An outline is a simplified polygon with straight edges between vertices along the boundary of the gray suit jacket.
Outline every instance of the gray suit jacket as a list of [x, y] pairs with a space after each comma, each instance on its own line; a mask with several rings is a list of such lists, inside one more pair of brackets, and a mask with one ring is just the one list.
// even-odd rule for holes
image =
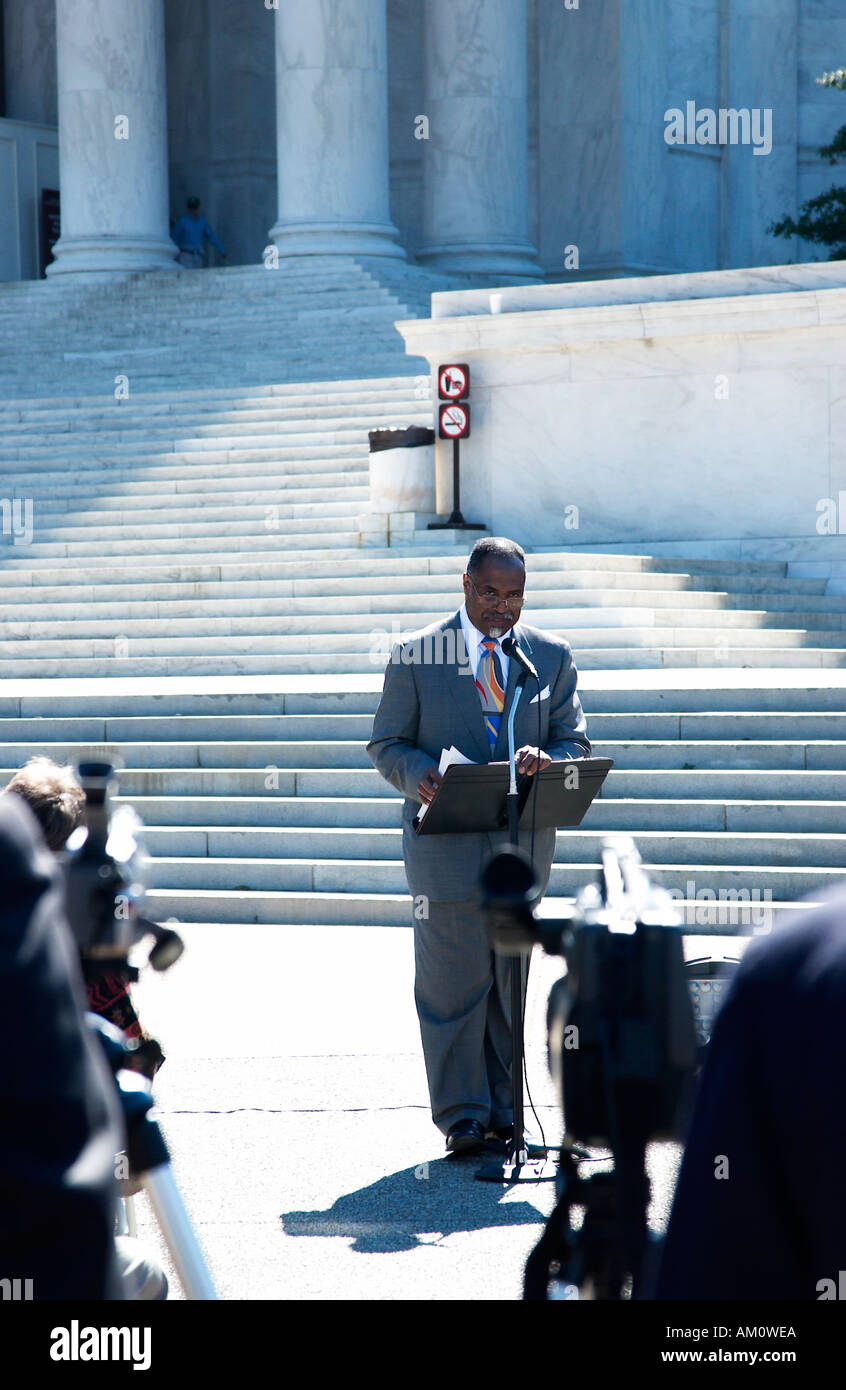
[[[386, 670], [383, 690], [367, 751], [379, 773], [406, 797], [402, 810], [403, 853], [410, 893], [446, 903], [475, 897], [483, 864], [494, 847], [507, 842], [507, 834], [418, 835], [411, 824], [421, 805], [416, 787], [429, 766], [438, 764], [442, 750], [454, 745], [471, 760], [481, 763], [507, 761], [507, 716], [520, 670], [511, 658], [499, 740], [491, 755], [473, 672], [468, 663], [458, 611], [450, 618], [433, 624], [394, 647]], [[554, 760], [591, 756], [585, 720], [576, 690], [577, 672], [568, 643], [551, 634], [517, 623], [512, 632], [537, 668], [543, 693], [549, 687], [549, 695], [540, 702], [540, 744]], [[529, 703], [537, 691], [534, 680], [528, 681], [515, 716], [515, 748], [538, 742], [538, 705]], [[555, 830], [545, 829], [535, 833], [535, 867], [545, 890], [555, 849]], [[530, 833], [521, 831], [521, 845], [529, 851]]]

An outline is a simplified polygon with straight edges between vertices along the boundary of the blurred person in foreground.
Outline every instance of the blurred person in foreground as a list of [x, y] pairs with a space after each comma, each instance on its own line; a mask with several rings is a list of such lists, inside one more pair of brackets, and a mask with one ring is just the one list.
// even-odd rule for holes
[[[27, 802], [40, 824], [49, 848], [55, 852], [63, 849], [70, 834], [81, 822], [86, 796], [70, 765], [61, 766], [43, 755], [30, 759], [14, 776], [6, 788], [7, 792], [15, 793]], [[127, 1064], [152, 1079], [165, 1058], [158, 1042], [143, 1029], [130, 994], [128, 977], [122, 970], [93, 967], [83, 959], [81, 966], [87, 992], [89, 1009], [106, 1019], [132, 1040], [137, 1040], [138, 1046], [127, 1060]]]
[[658, 1273], [655, 1298], [682, 1300], [813, 1300], [838, 1297], [840, 1271], [846, 1271], [846, 966], [846, 887], [840, 887], [767, 937], [749, 943], [715, 1023], [695, 1104]]
[[[60, 936], [66, 937], [74, 959], [71, 986], [75, 991], [78, 982], [83, 988], [82, 1006], [103, 1017], [139, 1044], [133, 1053], [127, 1053], [124, 1064], [152, 1078], [164, 1059], [159, 1043], [142, 1029], [130, 997], [126, 975], [118, 970], [93, 969], [81, 960], [64, 914], [64, 879], [53, 858], [81, 820], [86, 798], [71, 766], [60, 766], [47, 757], [35, 757], [17, 772], [0, 798], [0, 808], [25, 802], [37, 821], [58, 876], [60, 903]], [[123, 1235], [112, 1238], [117, 1258], [104, 1292], [65, 1296], [143, 1299], [163, 1299], [167, 1296], [168, 1281], [157, 1263], [147, 1256], [137, 1239]], [[123, 1180], [112, 1197], [112, 1229], [117, 1195], [127, 1196], [140, 1189], [138, 1180]], [[118, 1138], [110, 1160], [111, 1173], [115, 1172], [115, 1155], [126, 1143], [120, 1116]], [[56, 999], [54, 981], [44, 980], [42, 1003], [46, 1009], [51, 998]], [[49, 1124], [47, 1109], [34, 1123], [36, 1140], [41, 1132], [38, 1127]], [[86, 1092], [97, 1078], [84, 1075], [77, 1079]], [[107, 1067], [105, 1084], [110, 1098], [114, 1093], [114, 1082]], [[36, 1284], [34, 1298], [54, 1296], [40, 1293]], [[94, 1039], [95, 1051], [100, 1059], [100, 1044]], [[83, 1023], [86, 1038], [91, 1030]], [[114, 1283], [115, 1269], [119, 1283]]]
[[0, 875], [4, 888], [0, 912], [0, 1111], [0, 1272], [7, 1278], [32, 1279], [34, 1300], [122, 1298], [115, 1254], [115, 1155], [124, 1143], [123, 1125], [114, 1083], [99, 1045], [84, 1023], [85, 996], [76, 947], [64, 916], [62, 875], [28, 807], [15, 795], [0, 796]]

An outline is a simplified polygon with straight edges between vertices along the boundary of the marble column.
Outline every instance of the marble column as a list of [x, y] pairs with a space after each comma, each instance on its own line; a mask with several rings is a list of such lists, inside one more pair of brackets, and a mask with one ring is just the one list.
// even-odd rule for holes
[[176, 269], [176, 248], [169, 238], [164, 21], [163, 0], [56, 0], [61, 214], [61, 233], [48, 274], [131, 272], [154, 269]]
[[311, 0], [297, 4], [285, 1], [276, 11], [276, 90], [278, 189], [278, 218], [269, 235], [282, 256], [336, 254], [403, 258], [390, 217], [387, 112], [387, 41], [386, 0]]
[[5, 109], [2, 114], [7, 119], [51, 126], [57, 126], [56, 64], [55, 51], [55, 0], [3, 0], [0, 4], [0, 24], [4, 62], [4, 85]]
[[[767, 226], [797, 208], [798, 176], [797, 164], [799, 72], [804, 80], [805, 72], [799, 68], [799, 0], [721, 0], [721, 107], [752, 112], [750, 143], [729, 143], [722, 147], [720, 226], [720, 268], [727, 268], [779, 264], [797, 256], [797, 242], [769, 235]], [[840, 65], [840, 58], [823, 66], [831, 69]]]
[[424, 194], [424, 234], [419, 259], [439, 269], [501, 276], [512, 281], [543, 279], [528, 237], [528, 100], [526, 0], [425, 0], [424, 111], [429, 123], [428, 139], [423, 144]]

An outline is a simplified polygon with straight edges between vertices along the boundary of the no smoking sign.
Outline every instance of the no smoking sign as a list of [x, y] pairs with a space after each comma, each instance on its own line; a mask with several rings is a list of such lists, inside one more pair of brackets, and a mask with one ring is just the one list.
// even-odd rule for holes
[[439, 408], [439, 437], [443, 439], [451, 439], [456, 440], [470, 437], [470, 406], [467, 402], [461, 403], [454, 402], [442, 404]]

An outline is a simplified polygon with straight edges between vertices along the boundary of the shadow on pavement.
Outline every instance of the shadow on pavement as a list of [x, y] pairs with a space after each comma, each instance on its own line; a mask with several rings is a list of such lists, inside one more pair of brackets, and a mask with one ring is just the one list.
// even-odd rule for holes
[[339, 1197], [328, 1210], [286, 1212], [279, 1216], [287, 1236], [337, 1236], [355, 1239], [351, 1249], [360, 1253], [384, 1253], [415, 1249], [425, 1244], [434, 1244], [456, 1232], [543, 1223], [547, 1213], [527, 1200], [502, 1200], [513, 1188], [477, 1181], [474, 1176], [483, 1156], [464, 1159], [443, 1158], [393, 1173], [366, 1187]]

